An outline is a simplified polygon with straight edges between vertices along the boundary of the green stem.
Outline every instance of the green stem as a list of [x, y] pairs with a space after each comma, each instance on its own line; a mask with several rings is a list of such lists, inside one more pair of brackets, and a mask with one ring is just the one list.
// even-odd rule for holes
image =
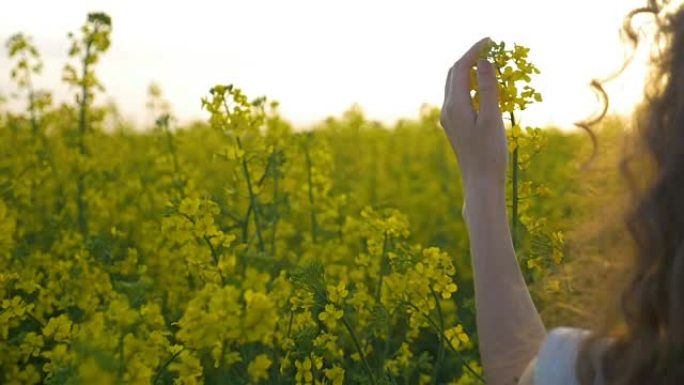
[[265, 169], [262, 175], [256, 184], [261, 187], [265, 181], [271, 170], [272, 171], [274, 183], [272, 199], [273, 199], [274, 214], [273, 227], [270, 240], [271, 254], [275, 257], [276, 247], [275, 245], [276, 241], [277, 226], [279, 218], [277, 207], [278, 202], [279, 174], [277, 158], [278, 147], [274, 147], [273, 152], [269, 155]]
[[[81, 84], [81, 98], [80, 103], [79, 125], [78, 146], [80, 155], [84, 157], [87, 153], [85, 141], [85, 137], [87, 130], [88, 83], [87, 82], [88, 70], [91, 53], [92, 39], [89, 39], [86, 45], [85, 54], [82, 61], [83, 66]], [[88, 240], [87, 203], [85, 199], [85, 176], [79, 166], [77, 178], [77, 221], [79, 229], [85, 240]]]
[[120, 363], [118, 367], [117, 374], [117, 383], [122, 383], [125, 372], [126, 367], [128, 363], [124, 358], [124, 340], [125, 334], [121, 334], [119, 338], [117, 349], [118, 350]]
[[[512, 193], [511, 226], [512, 238], [514, 249], [517, 249], [519, 241], [518, 236], [518, 209], [519, 199], [518, 194], [519, 174], [518, 176], [519, 168], [519, 153], [517, 137], [512, 137], [516, 142], [516, 146], [513, 152], [511, 162]], [[509, 110], [509, 118], [511, 122], [511, 130], [516, 126], [516, 120], [513, 112]], [[502, 75], [501, 70], [496, 64], [495, 66], [500, 78]]]
[[[275, 258], [276, 254], [276, 239], [277, 229], [278, 223], [280, 218], [278, 209], [279, 189], [279, 174], [278, 163], [277, 158], [275, 161], [274, 159], [273, 174], [274, 183], [273, 188], [273, 201], [274, 213], [275, 217], [273, 221], [273, 226], [271, 236], [271, 253]], [[274, 148], [272, 156], [277, 157], [277, 148]]]
[[[36, 110], [35, 103], [35, 93], [33, 85], [31, 73], [30, 66], [26, 66], [25, 69], [26, 85], [28, 93], [29, 111], [31, 127], [34, 134], [38, 134], [39, 128]], [[29, 58], [25, 50], [22, 52], [23, 60], [27, 63], [29, 62]]]
[[172, 158], [174, 168], [175, 178], [179, 177], [180, 173], [180, 168], [178, 160], [176, 147], [174, 141], [172, 134], [169, 129], [168, 118], [167, 114], [166, 117], [162, 117], [159, 124], [165, 133], [166, 134], [167, 142]]
[[437, 310], [439, 318], [439, 345], [436, 363], [433, 369], [432, 381], [433, 385], [437, 385], [437, 377], [439, 373], [440, 368], [444, 358], [444, 350], [445, 342], [443, 337], [444, 335], [444, 319], [439, 299], [437, 295], [431, 287], [430, 290], [435, 301]]
[[[250, 204], [254, 211], [254, 219], [259, 246], [259, 249], [262, 253], [264, 250], [264, 243], [261, 231], [260, 217], [257, 203], [257, 199], [255, 194], [253, 188], [251, 177], [248, 166], [246, 157], [243, 157], [242, 160], [243, 172], [246, 179], [250, 201]], [[240, 138], [239, 136], [236, 136], [236, 140], [239, 150], [243, 151], [243, 149]]]
[[[220, 257], [219, 257], [218, 253], [212, 244], [210, 239], [206, 234], [201, 237], [208, 247], [211, 253], [212, 259], [214, 263], [218, 273], [221, 279], [222, 284], [225, 286], [225, 278], [222, 273], [219, 266]], [[194, 219], [190, 216], [186, 214], [180, 214], [184, 217], [190, 221], [194, 226], [195, 222]]]
[[[466, 369], [477, 379], [484, 384], [486, 384], [484, 378], [473, 369], [465, 360], [462, 356], [460, 352], [454, 347], [444, 333], [440, 333], [443, 340], [447, 342], [447, 347], [451, 349], [455, 354], [457, 358]], [[428, 314], [424, 313], [415, 305], [409, 302], [403, 302], [411, 307], [424, 317], [430, 324], [436, 332], [439, 332], [439, 329], [433, 319]]]
[[266, 179], [266, 178], [271, 170], [271, 167], [273, 167], [275, 163], [275, 152], [276, 150], [274, 149], [269, 156], [263, 173], [259, 179], [257, 183], [258, 186], [262, 186]]
[[43, 148], [43, 153], [41, 154], [41, 158], [46, 159], [53, 174], [55, 182], [57, 186], [56, 189], [57, 191], [55, 201], [55, 211], [59, 212], [64, 205], [65, 200], [66, 200], [61, 176], [57, 167], [47, 134], [43, 131], [38, 133], [41, 139]]
[[157, 384], [161, 376], [162, 371], [166, 369], [182, 352], [183, 350], [182, 348], [181, 350], [172, 355], [157, 371], [154, 378], [152, 382], [153, 385]]
[[252, 209], [252, 204], [250, 203], [245, 216], [245, 219], [240, 221], [242, 224], [242, 238], [243, 238], [242, 242], [244, 243], [248, 243], [249, 239], [249, 220], [251, 215]]
[[384, 276], [387, 272], [387, 266], [388, 264], [386, 260], [386, 256], [388, 247], [388, 241], [389, 241], [387, 232], [385, 232], [384, 237], [382, 249], [381, 262], [380, 270], [379, 274], [378, 283], [376, 288], [375, 297], [376, 302], [380, 303], [381, 289], [383, 284], [383, 280]]
[[291, 335], [293, 322], [294, 317], [294, 313], [290, 308], [290, 314], [288, 323], [287, 334], [288, 339]]
[[364, 367], [373, 385], [377, 384], [371, 368], [363, 351], [356, 335], [353, 329], [348, 322], [344, 316], [341, 319], [341, 321], [349, 333], [358, 352], [364, 365]]
[[220, 258], [215, 248], [212, 244], [210, 238], [204, 234], [203, 238], [208, 247], [209, 247], [211, 254], [219, 275], [221, 279], [222, 286], [225, 286], [226, 282], [224, 277], [219, 266]]
[[317, 243], [317, 224], [315, 212], [315, 205], [313, 188], [312, 173], [312, 163], [308, 148], [306, 144], [304, 146], [304, 150], [307, 168], [308, 194], [310, 206], [311, 227], [311, 231], [313, 243]]
[[[45, 327], [45, 323], [36, 317], [32, 312], [28, 311], [25, 313], [32, 319], [36, 322], [43, 328]], [[1, 311], [0, 314], [2, 313]]]

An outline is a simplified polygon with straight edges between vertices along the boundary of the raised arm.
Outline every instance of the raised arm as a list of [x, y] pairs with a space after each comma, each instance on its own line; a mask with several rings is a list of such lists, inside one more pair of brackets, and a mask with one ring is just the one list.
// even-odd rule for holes
[[[478, 60], [479, 53], [489, 39], [483, 39], [477, 43], [450, 68], [445, 87], [445, 98], [441, 113], [441, 122], [458, 160], [464, 185], [465, 197], [464, 215], [469, 233], [475, 287], [476, 315], [481, 357], [487, 385], [515, 385], [526, 367], [535, 356], [539, 347], [545, 336], [545, 328], [530, 296], [516, 259], [506, 213], [505, 184], [508, 157], [505, 130], [498, 102], [498, 90], [493, 65], [485, 60]], [[476, 63], [480, 98], [480, 112], [474, 111], [469, 84], [469, 71]]]

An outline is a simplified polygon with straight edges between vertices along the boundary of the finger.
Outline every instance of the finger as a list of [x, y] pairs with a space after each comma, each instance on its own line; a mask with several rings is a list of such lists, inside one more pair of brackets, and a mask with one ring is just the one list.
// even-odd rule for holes
[[448, 97], [450, 89], [450, 85], [452, 74], [452, 68], [454, 67], [450, 67], [448, 71], [448, 72], [445, 84], [444, 96], [444, 100], [446, 101]]
[[493, 64], [483, 58], [477, 61], [477, 77], [480, 99], [479, 115], [477, 119], [492, 122], [497, 121], [494, 119], [501, 119], [501, 111], [499, 105], [499, 91], [497, 81]]
[[484, 46], [492, 40], [485, 38], [476, 43], [455, 63], [451, 70], [451, 77], [449, 93], [453, 107], [455, 108], [457, 113], [466, 115], [474, 119], [475, 115], [470, 94], [470, 79], [469, 71], [476, 62], [479, 57], [481, 51]]

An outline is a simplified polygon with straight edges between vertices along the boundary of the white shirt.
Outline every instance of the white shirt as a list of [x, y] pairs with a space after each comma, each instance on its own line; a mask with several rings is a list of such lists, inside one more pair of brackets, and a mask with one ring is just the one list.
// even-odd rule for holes
[[[533, 377], [533, 381], [535, 385], [579, 385], [576, 375], [575, 370], [580, 342], [591, 333], [583, 329], [567, 327], [559, 327], [553, 329], [548, 333], [537, 354]], [[603, 383], [602, 374], [598, 369], [598, 375], [594, 384], [599, 385]], [[594, 362], [599, 368], [600, 364], [597, 354]]]

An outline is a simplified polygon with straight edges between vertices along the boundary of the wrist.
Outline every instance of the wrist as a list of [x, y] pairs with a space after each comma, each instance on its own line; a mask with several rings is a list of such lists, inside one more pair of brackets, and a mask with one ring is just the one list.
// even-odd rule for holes
[[505, 182], [500, 182], [493, 178], [469, 178], [464, 184], [465, 200], [480, 199], [488, 199], [503, 198], [505, 201]]
[[471, 183], [466, 186], [464, 204], [462, 210], [462, 214], [468, 226], [481, 221], [489, 222], [500, 217], [505, 221], [506, 215], [506, 204], [505, 185], [491, 181], [483, 181], [475, 183]]

